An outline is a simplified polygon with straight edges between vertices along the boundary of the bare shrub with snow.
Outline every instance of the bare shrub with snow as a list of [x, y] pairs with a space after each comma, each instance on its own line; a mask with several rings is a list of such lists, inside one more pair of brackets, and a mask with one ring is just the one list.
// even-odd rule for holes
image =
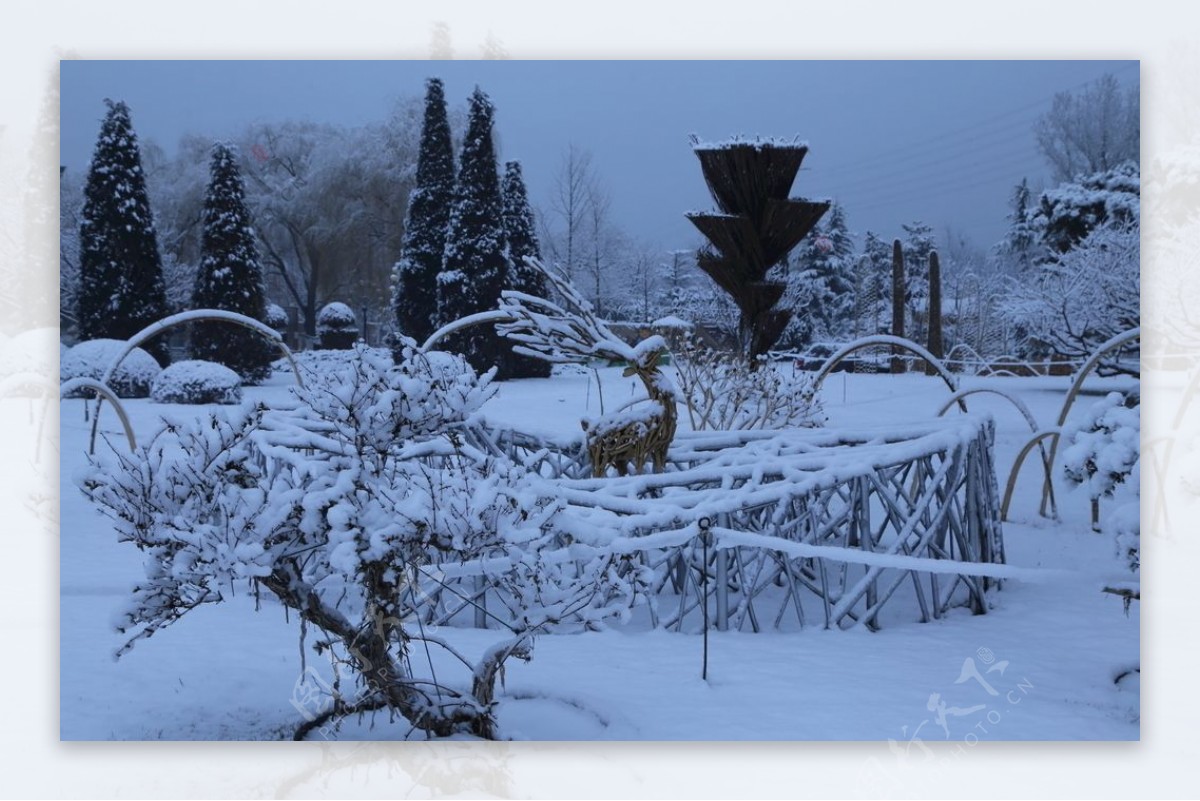
[[730, 430], [817, 427], [823, 424], [824, 416], [819, 399], [815, 396], [812, 374], [777, 369], [767, 364], [753, 370], [747, 361], [700, 346], [692, 339], [675, 353], [676, 378], [693, 430]]
[[[112, 339], [97, 339], [79, 343], [66, 352], [62, 357], [60, 365], [60, 381], [65, 382], [77, 378], [101, 379], [108, 368], [126, 346], [125, 341]], [[152, 383], [162, 370], [155, 358], [142, 348], [134, 348], [122, 361], [109, 382], [110, 387], [122, 398], [143, 398], [149, 396]], [[67, 397], [82, 397], [91, 394], [89, 390], [77, 390]]]
[[[354, 690], [339, 691], [323, 720], [372, 709], [390, 708], [429, 734], [494, 737], [494, 681], [507, 658], [529, 659], [533, 635], [568, 620], [598, 622], [631, 604], [634, 594], [613, 556], [598, 556], [565, 566], [548, 565], [541, 551], [562, 541], [555, 519], [564, 506], [550, 484], [504, 457], [467, 446], [464, 427], [490, 394], [490, 376], [477, 377], [457, 355], [419, 353], [410, 339], [399, 363], [361, 347], [345, 369], [327, 372], [296, 394], [297, 408], [275, 411], [259, 407], [186, 425], [166, 424], [133, 455], [118, 449], [96, 457], [79, 481], [87, 497], [115, 521], [119, 538], [146, 552], [145, 573], [117, 627], [130, 638], [118, 655], [204, 604], [219, 602], [239, 583], [270, 593], [322, 635], [315, 649], [357, 678]], [[467, 660], [416, 622], [413, 593], [430, 567], [484, 558], [499, 571], [518, 610], [510, 637], [487, 650], [478, 664]], [[430, 647], [446, 648], [468, 668], [470, 679], [459, 686], [413, 673], [414, 658]], [[319, 722], [310, 719], [298, 736]]]
[[164, 369], [152, 382], [150, 396], [156, 403], [198, 404], [236, 404], [242, 400], [241, 378], [235, 371], [221, 364], [199, 360], [187, 360], [175, 363]]
[[[1096, 227], [1072, 249], [1042, 267], [1032, 279], [1013, 280], [1003, 308], [1006, 317], [1024, 333], [1030, 353], [1052, 352], [1066, 359], [1085, 360], [1102, 344], [1116, 335], [1140, 325], [1140, 239], [1137, 225]], [[1111, 354], [1099, 364], [1100, 375], [1119, 373], [1140, 374], [1137, 359], [1119, 359], [1120, 354]]]

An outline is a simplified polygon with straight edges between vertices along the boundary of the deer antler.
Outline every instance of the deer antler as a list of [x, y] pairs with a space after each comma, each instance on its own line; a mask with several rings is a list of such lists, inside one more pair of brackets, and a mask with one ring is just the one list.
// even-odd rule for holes
[[571, 362], [597, 357], [634, 362], [639, 354], [619, 338], [595, 314], [590, 303], [584, 299], [565, 276], [549, 269], [536, 259], [526, 258], [525, 263], [542, 274], [565, 301], [568, 310], [548, 300], [511, 290], [501, 292], [500, 309], [510, 315], [510, 319], [496, 324], [497, 332], [517, 343], [512, 349], [516, 352], [553, 362]]

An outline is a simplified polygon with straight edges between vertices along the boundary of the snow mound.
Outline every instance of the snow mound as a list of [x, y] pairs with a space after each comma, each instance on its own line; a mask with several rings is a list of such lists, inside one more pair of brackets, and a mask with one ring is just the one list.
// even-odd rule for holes
[[693, 323], [672, 315], [669, 315], [658, 319], [653, 322], [652, 326], [658, 328], [668, 328], [691, 329], [695, 327]]
[[197, 360], [188, 360], [173, 364], [161, 372], [152, 382], [151, 397], [155, 402], [164, 403], [199, 404], [233, 404], [241, 402], [241, 380], [237, 373], [225, 366], [212, 362]]
[[[111, 339], [97, 339], [79, 343], [67, 351], [62, 358], [60, 368], [60, 382], [78, 378], [89, 378], [101, 380], [105, 372], [126, 346], [126, 341]], [[109, 385], [118, 396], [124, 398], [143, 398], [149, 396], [151, 384], [162, 370], [155, 358], [141, 348], [134, 348], [121, 362], [117, 370], [109, 381]], [[71, 393], [66, 397], [81, 397], [91, 394], [88, 390], [82, 389]]]

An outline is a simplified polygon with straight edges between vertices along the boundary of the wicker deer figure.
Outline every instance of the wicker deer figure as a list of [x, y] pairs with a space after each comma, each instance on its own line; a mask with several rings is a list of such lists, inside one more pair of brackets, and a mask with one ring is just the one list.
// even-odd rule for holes
[[661, 336], [651, 336], [631, 347], [611, 332], [567, 279], [547, 269], [536, 260], [526, 259], [529, 265], [543, 274], [565, 302], [566, 308], [545, 299], [513, 291], [503, 291], [500, 306], [507, 318], [496, 323], [497, 331], [514, 342], [514, 351], [554, 362], [576, 362], [596, 357], [627, 362], [625, 376], [636, 375], [645, 386], [648, 397], [599, 418], [581, 421], [594, 476], [604, 476], [610, 466], [621, 475], [642, 471], [649, 460], [657, 472], [665, 468], [666, 454], [677, 429], [677, 411], [674, 387], [657, 365], [667, 348]]
[[656, 365], [663, 348], [650, 348], [623, 372], [626, 377], [635, 375], [644, 383], [648, 396], [643, 402], [593, 420], [583, 420], [581, 424], [586, 435], [587, 448], [594, 475], [603, 476], [611, 465], [621, 475], [627, 475], [631, 467], [634, 472], [641, 472], [648, 460], [652, 461], [655, 472], [664, 471], [667, 452], [677, 429], [677, 411], [674, 391]]

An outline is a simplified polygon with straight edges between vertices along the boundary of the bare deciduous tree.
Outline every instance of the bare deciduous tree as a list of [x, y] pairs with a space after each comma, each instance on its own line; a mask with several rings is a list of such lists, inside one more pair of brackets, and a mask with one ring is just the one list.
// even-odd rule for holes
[[1123, 90], [1113, 75], [1107, 74], [1077, 93], [1061, 92], [1055, 96], [1051, 109], [1035, 123], [1035, 132], [1039, 148], [1053, 169], [1055, 180], [1068, 181], [1081, 175], [1106, 171], [1126, 161], [1137, 161], [1140, 153], [1140, 99], [1137, 85]]
[[553, 260], [565, 271], [569, 279], [575, 280], [580, 258], [580, 243], [583, 239], [594, 177], [591, 165], [591, 153], [570, 144], [561, 161], [551, 202], [551, 210], [562, 226], [561, 230], [548, 232], [553, 235], [544, 237]]

